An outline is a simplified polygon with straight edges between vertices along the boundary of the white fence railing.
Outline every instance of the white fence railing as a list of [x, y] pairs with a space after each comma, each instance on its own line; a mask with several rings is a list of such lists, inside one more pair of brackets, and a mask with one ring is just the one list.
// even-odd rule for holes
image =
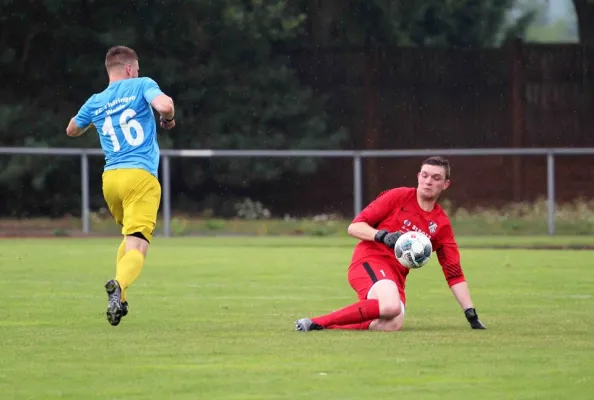
[[[411, 150], [369, 150], [359, 151], [337, 150], [178, 150], [161, 150], [161, 168], [163, 227], [163, 235], [169, 238], [171, 231], [170, 157], [208, 158], [215, 157], [283, 157], [287, 158], [300, 157], [349, 158], [353, 159], [354, 193], [354, 215], [362, 209], [362, 158], [397, 157], [416, 157], [437, 155], [453, 156], [544, 156], [547, 160], [547, 171], [548, 235], [555, 235], [555, 155], [594, 155], [594, 148], [525, 148], [521, 149], [507, 148], [485, 148], [483, 149], [433, 149]], [[89, 171], [88, 160], [89, 156], [104, 156], [101, 149], [61, 148], [42, 148], [0, 147], [0, 154], [15, 155], [79, 156], [81, 160], [81, 179], [82, 229], [84, 233], [89, 233]]]

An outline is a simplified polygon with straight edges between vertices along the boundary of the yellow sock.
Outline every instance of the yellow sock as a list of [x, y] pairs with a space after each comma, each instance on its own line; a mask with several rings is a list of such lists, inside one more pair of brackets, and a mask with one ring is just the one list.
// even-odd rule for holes
[[126, 253], [126, 239], [124, 238], [119, 247], [117, 251], [116, 264], [117, 264]]
[[[124, 238], [119, 247], [117, 251], [116, 262], [116, 267], [120, 261], [126, 253], [126, 239]], [[121, 299], [122, 302], [126, 302], [126, 294], [124, 288], [122, 288], [122, 292]]]
[[[123, 293], [140, 275], [144, 262], [144, 256], [138, 249], [132, 249], [125, 253], [125, 254], [117, 264], [116, 273], [116, 279], [120, 285]], [[124, 295], [122, 297], [122, 301], [126, 301]]]

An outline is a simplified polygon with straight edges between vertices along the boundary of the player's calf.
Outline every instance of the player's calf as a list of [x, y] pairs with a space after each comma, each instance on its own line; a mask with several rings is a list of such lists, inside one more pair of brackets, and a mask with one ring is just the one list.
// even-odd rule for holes
[[371, 321], [380, 317], [378, 300], [374, 299], [362, 300], [355, 303], [330, 313], [312, 318], [302, 318], [296, 322], [296, 327], [298, 331], [304, 331], [317, 330], [327, 328], [336, 325], [344, 325], [357, 324], [362, 322]]
[[146, 256], [150, 242], [141, 232], [135, 232], [131, 234], [125, 236], [126, 246], [126, 252], [134, 249], [140, 251], [146, 258]]
[[400, 331], [403, 325], [403, 315], [401, 314], [395, 318], [389, 319], [379, 319], [372, 321], [369, 327], [369, 330], [389, 332], [393, 332]]
[[401, 304], [399, 300], [395, 301], [390, 300], [386, 302], [379, 300], [380, 318], [382, 319], [391, 320], [399, 316], [402, 312]]

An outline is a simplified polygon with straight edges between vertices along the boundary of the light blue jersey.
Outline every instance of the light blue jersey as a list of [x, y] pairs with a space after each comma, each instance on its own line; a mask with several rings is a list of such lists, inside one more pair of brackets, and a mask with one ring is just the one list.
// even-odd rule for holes
[[147, 77], [122, 80], [112, 83], [102, 92], [92, 95], [81, 108], [75, 117], [75, 122], [79, 128], [84, 128], [93, 122], [99, 135], [100, 143], [105, 155], [105, 165], [104, 170], [137, 168], [145, 170], [157, 177], [158, 172], [160, 152], [157, 140], [155, 117], [150, 103], [158, 95], [163, 93], [155, 81]]

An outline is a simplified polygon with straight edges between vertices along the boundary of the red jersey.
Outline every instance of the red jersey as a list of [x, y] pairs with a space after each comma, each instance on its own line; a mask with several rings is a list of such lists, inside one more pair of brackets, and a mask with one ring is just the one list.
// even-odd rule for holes
[[[427, 212], [419, 206], [416, 194], [416, 188], [401, 187], [382, 192], [379, 196], [357, 215], [353, 222], [365, 222], [376, 229], [394, 232], [418, 231], [423, 233], [429, 237], [446, 279], [450, 287], [465, 280], [460, 263], [460, 255], [449, 218], [440, 206], [436, 204], [432, 211]], [[388, 257], [394, 260], [394, 265], [398, 273], [405, 278], [410, 270], [402, 266], [395, 257], [394, 252], [381, 243], [373, 241], [362, 241], [356, 245], [352, 258], [352, 264], [367, 257], [374, 256]]]

